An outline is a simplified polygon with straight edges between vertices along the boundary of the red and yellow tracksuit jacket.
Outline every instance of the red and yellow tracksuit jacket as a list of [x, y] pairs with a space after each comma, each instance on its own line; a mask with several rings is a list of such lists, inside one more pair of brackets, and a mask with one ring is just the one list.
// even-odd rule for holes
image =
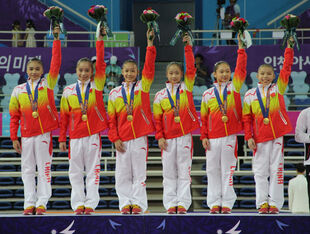
[[[201, 110], [201, 119], [202, 123], [201, 134], [201, 140], [205, 138], [211, 139], [215, 138], [219, 138], [227, 136], [238, 133], [242, 130], [242, 105], [241, 101], [240, 92], [242, 86], [246, 78], [247, 55], [244, 49], [238, 49], [238, 56], [234, 76], [232, 80], [226, 83], [221, 83], [221, 88], [216, 81], [213, 87], [205, 91], [202, 97]], [[219, 107], [214, 91], [215, 87], [218, 90], [222, 100], [223, 94], [224, 89], [227, 84], [227, 112], [228, 122], [224, 123], [222, 120], [222, 114]]]
[[[135, 82], [134, 94], [133, 113], [133, 120], [128, 122], [127, 117], [127, 113], [126, 106], [122, 94], [122, 86], [118, 86], [110, 91], [108, 105], [109, 127], [108, 138], [109, 136], [110, 141], [114, 142], [119, 139], [122, 141], [127, 141], [147, 135], [155, 131], [154, 125], [152, 119], [152, 115], [150, 107], [150, 102], [149, 93], [151, 85], [154, 79], [155, 67], [156, 49], [153, 45], [147, 48], [145, 62], [144, 67], [142, 73], [142, 80]], [[127, 90], [131, 91], [132, 86], [134, 83], [130, 83], [129, 86], [126, 82], [122, 82], [126, 91], [128, 101], [130, 95], [127, 94]]]
[[52, 58], [49, 72], [46, 78], [35, 81], [32, 85], [32, 81], [28, 78], [29, 85], [36, 87], [37, 82], [41, 81], [38, 87], [38, 118], [32, 118], [32, 106], [27, 93], [26, 82], [15, 87], [12, 93], [9, 106], [10, 120], [10, 137], [12, 141], [18, 139], [17, 135], [19, 124], [21, 127], [21, 137], [30, 137], [39, 135], [54, 130], [58, 128], [58, 115], [54, 99], [54, 94], [53, 90], [56, 85], [61, 63], [61, 45], [60, 40], [55, 40], [53, 43], [52, 54]]
[[[188, 45], [184, 47], [185, 51], [186, 69], [184, 81], [174, 85], [169, 82], [166, 83], [166, 87], [158, 92], [155, 97], [153, 105], [153, 110], [155, 122], [156, 130], [155, 138], [158, 139], [163, 138], [167, 139], [176, 138], [187, 134], [200, 127], [200, 126], [193, 100], [193, 95], [192, 93], [195, 80], [195, 76], [196, 70], [194, 63], [195, 62], [193, 53], [192, 46]], [[176, 100], [176, 91], [180, 85], [180, 104], [179, 111], [180, 121], [179, 123], [175, 122], [174, 117], [174, 111], [168, 97], [167, 89], [168, 89], [175, 104]]]
[[[61, 121], [60, 122], [60, 131], [59, 142], [65, 142], [67, 129], [69, 126], [69, 135], [70, 139], [80, 138], [92, 135], [100, 132], [104, 130], [108, 127], [108, 123], [105, 109], [103, 99], [103, 91], [106, 78], [105, 71], [106, 65], [104, 61], [104, 41], [96, 41], [96, 54], [97, 58], [96, 63], [96, 71], [94, 79], [89, 80], [90, 84], [89, 97], [88, 101], [87, 116], [87, 120], [85, 121], [82, 120], [82, 113], [80, 104], [78, 98], [76, 88], [76, 83], [70, 85], [65, 88], [61, 99], [60, 110]], [[83, 98], [82, 89], [82, 85], [80, 81], [77, 81], [79, 85], [81, 92]], [[84, 91], [89, 83], [88, 82], [84, 84]]]
[[292, 129], [286, 110], [286, 108], [283, 96], [285, 91], [288, 84], [289, 78], [291, 71], [291, 67], [293, 63], [294, 51], [290, 48], [286, 48], [284, 56], [285, 57], [283, 67], [281, 70], [276, 84], [271, 84], [263, 89], [262, 85], [258, 83], [258, 87], [260, 91], [265, 108], [266, 106], [266, 94], [269, 87], [270, 87], [270, 108], [268, 117], [270, 121], [267, 125], [262, 122], [264, 118], [260, 107], [256, 92], [256, 88], [253, 88], [246, 92], [244, 99], [243, 112], [243, 119], [245, 135], [245, 141], [253, 137], [256, 143], [264, 142], [275, 139], [289, 133]]

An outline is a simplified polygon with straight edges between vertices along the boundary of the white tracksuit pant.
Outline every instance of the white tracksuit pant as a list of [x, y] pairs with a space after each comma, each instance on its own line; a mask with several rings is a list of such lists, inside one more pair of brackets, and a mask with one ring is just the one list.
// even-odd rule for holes
[[146, 136], [123, 142], [126, 150], [123, 154], [122, 152], [116, 151], [116, 159], [115, 182], [115, 186], [116, 192], [118, 196], [119, 202], [119, 209], [121, 210], [124, 206], [129, 205], [135, 204], [140, 206], [143, 212], [146, 211], [148, 206], [147, 202], [146, 183], [145, 185], [146, 175], [146, 164], [148, 152], [148, 146], [147, 135]]
[[276, 206], [279, 210], [282, 208], [284, 201], [284, 190], [283, 186], [284, 174], [284, 168], [283, 145], [283, 137], [279, 137], [279, 138], [265, 142], [261, 143], [257, 143], [257, 148], [253, 158], [253, 167], [254, 177], [256, 185], [256, 205], [258, 209], [261, 205], [266, 202], [270, 205]]
[[211, 208], [214, 206], [219, 206], [232, 208], [234, 204], [236, 199], [236, 195], [233, 186], [233, 174], [235, 170], [236, 166], [237, 156], [237, 135], [230, 135], [230, 136], [219, 138], [209, 139], [210, 145], [210, 150], [206, 150], [206, 168], [208, 180], [207, 197], [207, 205]]
[[171, 207], [174, 207], [179, 205], [183, 206], [187, 210], [190, 206], [192, 201], [190, 188], [191, 182], [191, 175], [190, 177], [191, 170], [193, 150], [193, 143], [191, 134], [187, 134], [187, 135], [171, 139], [166, 139], [167, 145], [167, 150], [162, 151], [163, 178], [163, 203], [166, 210], [167, 210]]
[[[99, 202], [100, 198], [98, 188], [99, 190], [100, 176], [100, 168], [101, 146], [101, 139], [99, 134], [95, 134], [90, 136], [76, 139], [70, 139], [69, 167], [69, 177], [72, 188], [71, 193], [71, 206], [73, 210], [76, 210], [78, 206], [82, 206], [89, 207], [95, 209]], [[85, 166], [86, 180], [86, 195], [84, 191], [85, 189], [84, 183], [84, 168]]]
[[[51, 133], [49, 132], [47, 133], [32, 137], [22, 137], [21, 140], [22, 149], [21, 156], [21, 162], [22, 178], [24, 185], [24, 207], [25, 209], [30, 206], [38, 206], [42, 205], [46, 207], [48, 201], [51, 196], [51, 174], [52, 152], [52, 144]], [[35, 180], [36, 166], [38, 171], [37, 184], [37, 189]]]

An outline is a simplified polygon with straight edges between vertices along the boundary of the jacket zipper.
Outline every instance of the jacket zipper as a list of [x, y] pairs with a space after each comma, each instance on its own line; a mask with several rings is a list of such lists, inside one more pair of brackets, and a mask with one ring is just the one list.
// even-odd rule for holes
[[239, 123], [240, 121], [239, 117], [235, 108], [233, 108], [234, 113], [236, 118]]
[[209, 124], [209, 131], [213, 130], [212, 129], [212, 124], [211, 115], [209, 115], [209, 122], [208, 120]]
[[97, 106], [94, 106], [96, 112], [98, 116], [101, 121], [104, 121], [104, 119], [99, 111]]
[[257, 119], [255, 119], [256, 128], [256, 132], [257, 136], [259, 131], [258, 130], [258, 123]]
[[141, 113], [146, 123], [149, 125], [150, 123], [145, 114], [143, 110], [144, 109], [141, 109]]
[[52, 111], [50, 106], [48, 105], [47, 104], [47, 109], [48, 109], [53, 119], [56, 120], [56, 118], [53, 112]]
[[74, 114], [72, 114], [71, 128], [72, 132], [74, 129]]
[[279, 114], [284, 124], [287, 125], [287, 122], [282, 114], [280, 110], [279, 109]]
[[165, 114], [164, 119], [165, 125], [165, 129], [168, 130], [167, 123], [167, 116]]
[[188, 106], [187, 108], [188, 112], [193, 121], [197, 121], [196, 120], [191, 111]]

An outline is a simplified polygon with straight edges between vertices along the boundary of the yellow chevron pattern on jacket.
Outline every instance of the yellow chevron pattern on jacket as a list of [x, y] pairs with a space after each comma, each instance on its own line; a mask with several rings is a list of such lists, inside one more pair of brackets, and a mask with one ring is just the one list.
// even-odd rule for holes
[[[42, 134], [58, 128], [58, 114], [55, 105], [53, 90], [56, 84], [61, 63], [61, 45], [60, 40], [53, 40], [52, 56], [49, 73], [46, 78], [42, 78], [38, 87], [38, 110], [39, 118], [32, 118], [32, 109], [26, 88], [26, 82], [15, 87], [12, 93], [9, 107], [10, 117], [10, 134], [11, 140], [18, 140], [17, 133], [20, 124], [21, 127], [21, 137], [30, 137]], [[34, 82], [35, 86], [39, 80]], [[31, 84], [31, 80], [26, 81]]]
[[266, 94], [269, 87], [270, 87], [270, 109], [268, 119], [269, 117], [270, 123], [266, 125], [263, 122], [263, 118], [264, 119], [257, 96], [256, 92], [256, 88], [250, 89], [245, 95], [243, 109], [243, 117], [245, 136], [245, 140], [252, 138], [254, 138], [255, 142], [258, 143], [267, 141], [275, 139], [284, 135], [290, 132], [292, 128], [287, 114], [284, 100], [283, 95], [288, 84], [289, 78], [291, 71], [291, 67], [293, 63], [294, 51], [290, 48], [286, 48], [284, 56], [285, 57], [283, 67], [281, 70], [276, 84], [271, 84], [268, 86], [263, 88], [262, 84], [258, 84], [258, 87], [262, 96], [264, 107], [266, 107], [266, 97], [262, 94]]
[[[154, 126], [152, 120], [152, 115], [150, 107], [149, 91], [152, 83], [154, 79], [155, 67], [156, 50], [154, 46], [150, 46], [152, 47], [147, 47], [147, 49], [144, 67], [142, 73], [142, 79], [136, 82], [134, 89], [133, 118], [132, 122], [127, 120], [127, 113], [126, 108], [123, 97], [122, 98], [121, 86], [116, 87], [110, 91], [108, 105], [109, 127], [109, 131], [108, 135], [110, 140], [114, 142], [119, 139], [123, 141], [126, 141], [146, 135], [154, 131]], [[133, 83], [127, 84], [126, 82], [122, 82], [126, 91], [129, 84], [129, 90], [131, 90]]]
[[[96, 72], [94, 79], [84, 83], [84, 91], [90, 81], [90, 86], [88, 103], [87, 114], [87, 121], [82, 121], [82, 114], [81, 107], [78, 100], [76, 89], [76, 83], [70, 85], [65, 88], [61, 99], [60, 108], [60, 114], [61, 118], [60, 125], [60, 131], [59, 142], [66, 142], [66, 136], [67, 128], [69, 128], [69, 135], [70, 139], [74, 139], [89, 136], [97, 133], [104, 130], [108, 127], [108, 123], [105, 109], [103, 101], [103, 90], [106, 78], [105, 71], [106, 65], [104, 61], [104, 41], [96, 41], [96, 54], [97, 58], [96, 63]], [[78, 79], [77, 83], [78, 82], [81, 92], [83, 92], [81, 83]]]
[[[232, 80], [226, 83], [222, 83], [220, 88], [219, 83], [215, 82], [213, 87], [205, 91], [202, 97], [201, 110], [201, 119], [202, 123], [201, 134], [201, 139], [208, 138], [217, 138], [226, 136], [238, 133], [242, 130], [242, 107], [240, 93], [241, 88], [246, 78], [247, 55], [244, 49], [238, 49], [238, 56], [234, 76]], [[227, 112], [228, 122], [224, 123], [222, 120], [222, 115], [214, 92], [214, 88], [218, 90], [221, 96], [223, 96], [223, 92], [226, 85], [227, 85]]]
[[[195, 75], [196, 71], [194, 57], [191, 45], [186, 45], [184, 49], [185, 54], [186, 68], [184, 79], [184, 81], [177, 84], [172, 84], [169, 82], [166, 83], [166, 87], [158, 92], [155, 97], [153, 105], [153, 110], [155, 122], [156, 130], [156, 139], [164, 138], [169, 139], [174, 138], [185, 135], [198, 128], [199, 128], [199, 123], [198, 118], [193, 101], [193, 97], [192, 93], [195, 80]], [[174, 120], [174, 112], [168, 98], [167, 88], [171, 94], [172, 98], [175, 100], [176, 91], [180, 85], [180, 110], [179, 108], [180, 123], [176, 123]]]

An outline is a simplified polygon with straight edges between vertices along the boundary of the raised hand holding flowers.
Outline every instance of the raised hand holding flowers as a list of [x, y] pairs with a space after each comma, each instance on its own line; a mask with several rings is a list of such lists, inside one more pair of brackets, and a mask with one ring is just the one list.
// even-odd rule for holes
[[[283, 42], [281, 46], [282, 49], [284, 49], [286, 43], [289, 43], [291, 48], [296, 44], [297, 49], [300, 50], [300, 46], [298, 42], [296, 33], [296, 29], [298, 26], [300, 21], [299, 17], [296, 16], [291, 14], [288, 14], [282, 19], [280, 23], [285, 29], [285, 33], [283, 38]], [[290, 39], [291, 38], [293, 39]]]
[[[142, 22], [147, 24], [148, 30], [154, 30], [155, 36], [157, 36], [160, 41], [160, 36], [159, 34], [160, 32], [158, 24], [156, 21], [156, 20], [159, 16], [159, 15], [155, 10], [151, 8], [147, 8], [147, 9], [143, 11], [144, 12], [140, 15], [140, 19]], [[149, 40], [152, 40], [154, 38], [149, 38]]]
[[231, 29], [235, 32], [237, 32], [240, 39], [242, 43], [242, 47], [246, 47], [248, 48], [252, 44], [250, 35], [246, 29], [248, 26], [248, 21], [243, 18], [239, 17], [234, 17], [236, 18], [233, 18], [230, 24], [231, 25]]
[[177, 14], [175, 18], [177, 25], [178, 30], [176, 32], [170, 42], [170, 45], [174, 46], [175, 45], [177, 40], [182, 36], [180, 35], [185, 35], [186, 32], [190, 38], [192, 43], [194, 42], [193, 36], [191, 31], [190, 26], [194, 19], [189, 13], [185, 12], [181, 12]]
[[50, 24], [50, 29], [51, 33], [53, 30], [53, 34], [55, 38], [59, 38], [57, 37], [59, 36], [57, 32], [54, 32], [55, 27], [60, 27], [60, 29], [63, 33], [63, 25], [62, 23], [64, 15], [64, 12], [62, 8], [56, 6], [52, 6], [50, 7], [44, 11], [43, 15], [49, 19], [51, 23]]
[[92, 5], [88, 11], [88, 15], [94, 19], [98, 22], [97, 27], [96, 33], [96, 37], [98, 37], [100, 33], [101, 29], [101, 27], [104, 27], [108, 36], [111, 37], [113, 37], [112, 31], [110, 29], [108, 25], [106, 16], [107, 14], [108, 9], [105, 6], [101, 5]]

